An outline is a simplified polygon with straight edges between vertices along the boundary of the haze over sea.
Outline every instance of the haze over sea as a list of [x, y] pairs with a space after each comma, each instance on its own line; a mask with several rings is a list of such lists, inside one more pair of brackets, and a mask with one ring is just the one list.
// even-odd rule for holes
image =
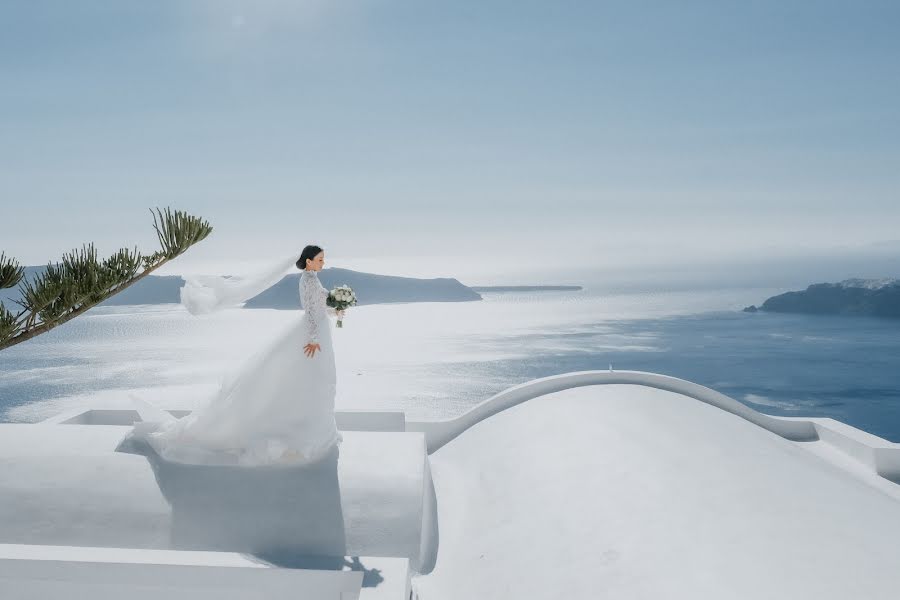
[[[585, 284], [582, 291], [486, 292], [481, 302], [416, 303], [357, 306], [348, 311], [344, 328], [334, 330], [338, 373], [337, 408], [404, 409], [411, 418], [443, 418], [455, 415], [508, 387], [552, 374], [595, 369], [643, 370], [671, 375], [709, 386], [762, 412], [775, 415], [831, 417], [896, 442], [900, 436], [900, 322], [875, 318], [743, 313], [742, 308], [794, 287], [742, 287], [687, 289], [675, 291], [611, 291], [600, 285]], [[44, 335], [0, 353], [0, 421], [34, 422], [66, 409], [81, 407], [130, 407], [130, 391], [164, 408], [193, 407], [214, 392], [223, 375], [240, 368], [245, 359], [302, 316], [301, 311], [232, 309], [197, 319], [178, 304], [98, 307]], [[547, 283], [581, 283], [574, 277], [560, 282], [549, 273]]]

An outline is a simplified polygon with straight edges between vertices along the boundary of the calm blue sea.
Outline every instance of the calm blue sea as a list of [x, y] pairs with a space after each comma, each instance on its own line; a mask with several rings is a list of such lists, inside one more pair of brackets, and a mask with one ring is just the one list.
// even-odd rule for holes
[[[397, 304], [353, 307], [342, 329], [334, 330], [339, 379], [338, 408], [402, 408], [413, 418], [442, 418], [456, 414], [506, 388], [534, 378], [571, 371], [614, 368], [664, 373], [709, 386], [762, 412], [777, 415], [831, 417], [900, 443], [900, 321], [866, 318], [742, 313], [740, 309], [786, 289], [746, 288], [668, 292], [609, 293], [589, 288], [575, 292], [486, 293], [482, 302]], [[135, 393], [163, 407], [191, 407], [212, 392], [222, 376], [239, 368], [253, 352], [263, 352], [274, 335], [300, 318], [300, 311], [230, 309], [208, 317], [194, 318], [177, 305], [96, 308], [51, 332], [0, 353], [0, 421], [34, 422], [64, 409], [86, 406], [130, 407], [129, 393]]]

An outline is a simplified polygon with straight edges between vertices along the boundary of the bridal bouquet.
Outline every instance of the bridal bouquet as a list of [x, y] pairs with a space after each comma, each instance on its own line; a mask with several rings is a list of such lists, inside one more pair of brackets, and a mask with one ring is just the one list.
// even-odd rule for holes
[[[337, 310], [343, 310], [350, 306], [357, 305], [357, 299], [352, 289], [346, 285], [342, 285], [336, 287], [330, 291], [326, 303], [327, 306], [335, 308]], [[337, 318], [336, 327], [343, 327], [341, 318]]]

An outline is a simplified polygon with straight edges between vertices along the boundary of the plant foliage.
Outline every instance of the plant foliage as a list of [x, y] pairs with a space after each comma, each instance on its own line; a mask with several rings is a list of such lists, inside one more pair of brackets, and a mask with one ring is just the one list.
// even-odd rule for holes
[[23, 309], [16, 315], [0, 302], [0, 350], [22, 342], [65, 322], [131, 285], [207, 237], [212, 231], [210, 224], [202, 219], [179, 210], [172, 211], [167, 207], [164, 212], [157, 208], [155, 214], [151, 211], [161, 249], [145, 257], [137, 250], [121, 249], [109, 257], [99, 260], [93, 242], [63, 255], [61, 262], [47, 264], [45, 270], [29, 279], [24, 279], [24, 269], [14, 260], [0, 253], [0, 288], [9, 288], [19, 284], [20, 299], [14, 301]]

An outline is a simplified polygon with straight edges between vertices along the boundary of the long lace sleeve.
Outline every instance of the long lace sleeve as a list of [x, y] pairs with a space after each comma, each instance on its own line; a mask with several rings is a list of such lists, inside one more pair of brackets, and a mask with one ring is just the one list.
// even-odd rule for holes
[[323, 306], [326, 314], [332, 316], [337, 316], [337, 309], [333, 307], [327, 305], [327, 301], [329, 294], [328, 289], [323, 286], [317, 276], [316, 281], [319, 288], [323, 298]]
[[303, 307], [307, 314], [306, 324], [307, 330], [307, 339], [313, 344], [318, 343], [319, 322], [326, 313], [326, 298], [328, 293], [321, 285], [313, 274], [305, 272], [301, 275], [300, 287], [301, 300]]

